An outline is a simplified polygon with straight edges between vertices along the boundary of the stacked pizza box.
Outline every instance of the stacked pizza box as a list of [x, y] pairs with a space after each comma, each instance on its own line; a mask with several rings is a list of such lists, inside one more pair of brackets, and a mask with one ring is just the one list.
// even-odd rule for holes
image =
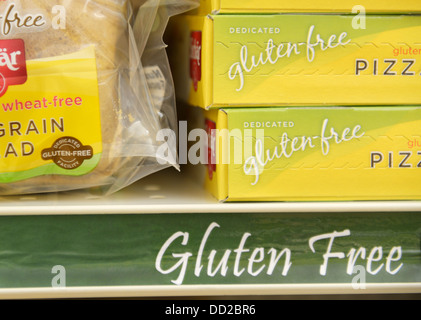
[[421, 61], [421, 1], [364, 0], [358, 6], [352, 1], [315, 0], [309, 1], [260, 0], [201, 0], [201, 8], [172, 20], [170, 29], [173, 42], [172, 67], [179, 101], [203, 110], [208, 138], [204, 143], [208, 151], [207, 163], [206, 188], [221, 201], [310, 201], [421, 200]]

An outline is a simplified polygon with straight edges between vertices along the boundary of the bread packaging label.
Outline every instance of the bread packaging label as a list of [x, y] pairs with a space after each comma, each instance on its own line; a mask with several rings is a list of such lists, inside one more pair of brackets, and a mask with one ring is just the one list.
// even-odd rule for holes
[[202, 143], [208, 147], [206, 188], [221, 201], [340, 201], [421, 200], [421, 107], [378, 107], [294, 108], [224, 108], [218, 110], [205, 111], [209, 140]]
[[[44, 59], [25, 61], [24, 56], [19, 64], [13, 65], [14, 56], [24, 55], [24, 42], [17, 40], [22, 46], [16, 51], [11, 51], [7, 41], [0, 41], [0, 50], [4, 50], [0, 56], [6, 64], [1, 66], [0, 73], [2, 81], [2, 95], [0, 99], [0, 137], [3, 141], [0, 145], [0, 183], [13, 182], [37, 176], [49, 174], [80, 175], [91, 171], [98, 163], [102, 148], [101, 139], [101, 126], [99, 112], [98, 89], [95, 54], [92, 47], [72, 54]], [[3, 54], [8, 51], [13, 72], [17, 72], [17, 78], [10, 74], [7, 57]], [[18, 75], [23, 69], [27, 69], [27, 76]]]
[[53, 25], [44, 9], [34, 7], [30, 10], [23, 10], [17, 2], [6, 1], [0, 5], [0, 32], [2, 36], [0, 43], [0, 183], [15, 182], [43, 175], [56, 174], [78, 176], [90, 172], [97, 166], [102, 150], [102, 143], [99, 104], [97, 65], [94, 46], [88, 46], [74, 52], [62, 55], [46, 55], [42, 58], [31, 58], [26, 55], [28, 43], [21, 38], [23, 33], [30, 34], [34, 38], [40, 37], [38, 51], [47, 50], [43, 48], [44, 42], [40, 35]]
[[263, 13], [294, 12], [331, 12], [350, 13], [357, 4], [359, 8], [363, 7], [368, 12], [383, 13], [421, 12], [421, 2], [417, 0], [405, 0], [401, 1], [389, 0], [363, 0], [359, 1], [347, 0], [295, 0], [297, 1], [286, 0], [200, 0], [201, 5], [197, 12], [201, 14], [212, 13]]
[[412, 105], [421, 103], [421, 41], [421, 15], [368, 15], [363, 18], [352, 15], [293, 14], [271, 15], [258, 15], [229, 15], [181, 16], [174, 21], [175, 55], [181, 60], [173, 67], [179, 99], [190, 104], [206, 108], [293, 105]]

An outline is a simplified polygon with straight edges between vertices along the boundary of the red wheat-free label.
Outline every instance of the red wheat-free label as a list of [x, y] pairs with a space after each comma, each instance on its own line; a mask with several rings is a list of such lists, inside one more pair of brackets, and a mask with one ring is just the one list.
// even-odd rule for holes
[[27, 80], [27, 73], [25, 53], [25, 47], [23, 39], [14, 39], [12, 40], [0, 40], [0, 98], [6, 93], [8, 87], [15, 85], [20, 85], [24, 84]]
[[198, 82], [201, 81], [202, 76], [201, 69], [201, 63], [202, 41], [202, 31], [193, 31], [191, 34], [190, 60], [190, 76], [193, 81], [194, 89], [196, 92], [198, 89]]

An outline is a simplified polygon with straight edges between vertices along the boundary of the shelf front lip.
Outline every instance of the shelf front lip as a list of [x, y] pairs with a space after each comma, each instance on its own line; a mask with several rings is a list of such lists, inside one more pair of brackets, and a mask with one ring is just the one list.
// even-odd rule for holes
[[35, 203], [24, 205], [0, 205], [0, 216], [21, 215], [70, 215], [125, 214], [144, 214], [213, 213], [306, 213], [341, 212], [421, 212], [421, 202], [417, 201], [386, 201], [382, 202], [318, 202], [296, 203], [231, 203], [199, 204], [154, 204], [150, 205], [134, 204], [126, 204], [97, 203], [93, 205], [59, 205], [52, 203], [39, 204]]
[[396, 294], [417, 294], [421, 293], [421, 283], [399, 283], [387, 284], [366, 284], [366, 289], [354, 289], [351, 284], [304, 284], [234, 285], [194, 285], [172, 286], [126, 286], [104, 287], [79, 287], [57, 288], [31, 288], [9, 289], [0, 289], [0, 299], [17, 299], [52, 298], [58, 299], [63, 298], [113, 298], [136, 297], [140, 298], [167, 297], [184, 297], [193, 296], [197, 297], [228, 296], [279, 296], [286, 295], [290, 296], [303, 295], [339, 295]]

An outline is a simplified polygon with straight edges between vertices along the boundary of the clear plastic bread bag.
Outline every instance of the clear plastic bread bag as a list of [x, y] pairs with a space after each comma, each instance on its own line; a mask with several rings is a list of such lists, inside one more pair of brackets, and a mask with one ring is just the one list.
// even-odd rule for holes
[[176, 140], [161, 132], [176, 129], [177, 122], [173, 83], [162, 37], [169, 18], [193, 8], [198, 4], [196, 0], [8, 0], [0, 2], [0, 195], [11, 195], [89, 189], [101, 194], [111, 194], [150, 174], [171, 166], [177, 167]]

